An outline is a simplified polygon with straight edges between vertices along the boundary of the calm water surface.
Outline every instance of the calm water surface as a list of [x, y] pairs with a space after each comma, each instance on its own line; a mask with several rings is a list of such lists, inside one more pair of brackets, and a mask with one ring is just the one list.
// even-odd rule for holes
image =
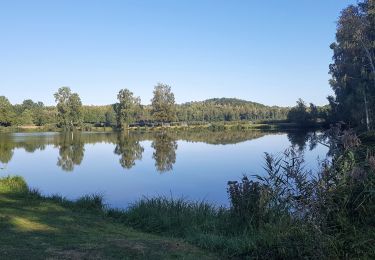
[[0, 134], [0, 175], [19, 175], [24, 177], [30, 187], [39, 189], [45, 195], [58, 194], [73, 200], [87, 194], [99, 193], [104, 195], [106, 203], [111, 207], [126, 208], [129, 204], [145, 196], [150, 197], [160, 195], [186, 198], [192, 200], [203, 200], [220, 205], [228, 205], [226, 186], [228, 180], [239, 180], [243, 174], [263, 174], [264, 152], [277, 154], [292, 146], [305, 151], [306, 168], [317, 169], [317, 157], [324, 158], [327, 152], [327, 147], [308, 141], [312, 133], [271, 133], [255, 131], [236, 131], [214, 132], [194, 132], [118, 133], [26, 133]]

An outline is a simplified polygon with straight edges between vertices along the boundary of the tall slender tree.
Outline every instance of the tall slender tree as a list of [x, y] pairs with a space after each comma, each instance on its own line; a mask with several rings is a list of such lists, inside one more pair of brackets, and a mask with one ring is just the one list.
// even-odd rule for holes
[[330, 100], [334, 112], [337, 120], [342, 120], [354, 125], [364, 125], [368, 131], [372, 128], [374, 117], [373, 113], [375, 104], [375, 11], [375, 0], [366, 0], [356, 5], [352, 5], [343, 10], [337, 25], [336, 42], [330, 46], [334, 53], [333, 58], [333, 62], [330, 66], [330, 72], [332, 76], [330, 83], [335, 93], [335, 98]]
[[176, 118], [176, 114], [175, 99], [174, 95], [171, 90], [171, 87], [168, 85], [160, 83], [158, 83], [155, 87], [153, 93], [154, 95], [151, 101], [152, 103], [152, 110], [151, 112], [153, 117], [155, 121], [164, 123], [174, 121]]

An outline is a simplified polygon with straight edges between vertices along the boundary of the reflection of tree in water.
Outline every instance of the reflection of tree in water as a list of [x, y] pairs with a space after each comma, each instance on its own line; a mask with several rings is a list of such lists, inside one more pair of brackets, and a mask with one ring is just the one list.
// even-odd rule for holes
[[136, 159], [137, 160], [141, 160], [144, 149], [140, 144], [140, 140], [136, 136], [131, 134], [128, 132], [122, 132], [117, 135], [117, 143], [115, 148], [114, 153], [121, 156], [120, 160], [119, 160], [122, 167], [128, 169], [132, 168], [135, 164]]
[[6, 164], [11, 161], [11, 160], [13, 156], [13, 151], [14, 147], [11, 142], [10, 138], [9, 138], [6, 136], [2, 136], [0, 139], [0, 161], [2, 164]]
[[170, 133], [178, 140], [184, 140], [194, 142], [203, 142], [209, 144], [215, 144], [213, 145], [220, 144], [224, 145], [227, 144], [234, 144], [256, 139], [266, 135], [266, 132], [258, 131], [241, 131], [237, 130], [217, 131], [213, 131], [201, 129], [197, 130], [181, 131], [177, 133]]
[[45, 148], [45, 144], [39, 142], [37, 138], [29, 138], [22, 140], [15, 141], [12, 137], [11, 135], [2, 135], [0, 139], [0, 162], [4, 164], [6, 164], [10, 162], [13, 156], [14, 150], [16, 148], [22, 148], [27, 152], [32, 153], [39, 149], [40, 150], [44, 150]]
[[175, 139], [174, 139], [169, 135], [165, 132], [161, 133], [155, 134], [154, 139], [151, 145], [154, 148], [153, 159], [155, 159], [155, 165], [156, 167], [159, 172], [165, 172], [169, 171], [173, 169], [173, 165], [176, 161], [176, 157], [177, 143]]
[[57, 164], [59, 166], [65, 171], [73, 171], [75, 165], [80, 165], [83, 159], [84, 155], [84, 143], [81, 138], [81, 133], [75, 132], [66, 132], [62, 133], [58, 142], [59, 150], [59, 156]]
[[[83, 134], [80, 132], [70, 132], [59, 134], [48, 135], [44, 134], [29, 134], [18, 136], [2, 134], [0, 140], [0, 168], [11, 161], [13, 155], [14, 149], [22, 148], [29, 152], [33, 152], [38, 149], [43, 149], [49, 145], [53, 145], [59, 149], [59, 156], [57, 165], [66, 171], [72, 171], [75, 165], [79, 165], [83, 159], [84, 155], [84, 144], [109, 143], [116, 145], [114, 153], [120, 155], [120, 164], [125, 168], [132, 168], [135, 164], [135, 160], [142, 160], [143, 147], [139, 144], [145, 140], [151, 140], [154, 151], [153, 156], [157, 170], [161, 172], [171, 171], [176, 160], [177, 139], [192, 142], [203, 142], [209, 144], [233, 144], [255, 139], [263, 136], [269, 133], [262, 131], [241, 131], [237, 130], [219, 131], [214, 132], [202, 129], [190, 129], [185, 131], [167, 130], [160, 132], [140, 132], [136, 131], [127, 133], [95, 133]], [[299, 132], [289, 132], [288, 138], [292, 144], [298, 149], [302, 150], [309, 146], [311, 150], [319, 143], [325, 143], [328, 141], [321, 138], [326, 137], [322, 134]]]
[[319, 134], [318, 136], [316, 132], [293, 131], [288, 133], [288, 139], [291, 143], [293, 147], [294, 148], [298, 148], [299, 151], [304, 151], [306, 148], [308, 144], [309, 146], [309, 150], [314, 150], [319, 142]]
[[45, 149], [45, 145], [43, 144], [37, 143], [37, 141], [33, 140], [35, 141], [29, 142], [25, 142], [23, 148], [24, 146], [25, 151], [30, 152], [28, 153], [32, 153], [36, 151], [37, 150], [43, 150]]

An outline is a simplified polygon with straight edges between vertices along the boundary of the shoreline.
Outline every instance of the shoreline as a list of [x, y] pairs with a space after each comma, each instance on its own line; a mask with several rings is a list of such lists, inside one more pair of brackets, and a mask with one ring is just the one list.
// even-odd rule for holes
[[[132, 126], [125, 129], [119, 129], [111, 126], [103, 127], [89, 125], [77, 128], [78, 131], [87, 132], [110, 132], [133, 131], [142, 131], [149, 132], [163, 130], [181, 130], [185, 131], [196, 130], [224, 131], [233, 130], [256, 130], [263, 131], [261, 130], [272, 131], [312, 131], [325, 129], [324, 124], [311, 125], [307, 126], [301, 126], [294, 123], [283, 122], [281, 123], [252, 123], [236, 122], [232, 123], [226, 122], [212, 122], [214, 123], [200, 124], [194, 124], [186, 126], [177, 125], [165, 126]], [[0, 127], [0, 133], [12, 133], [35, 132], [63, 132], [65, 130], [54, 125], [38, 126], [29, 126], [5, 127]]]

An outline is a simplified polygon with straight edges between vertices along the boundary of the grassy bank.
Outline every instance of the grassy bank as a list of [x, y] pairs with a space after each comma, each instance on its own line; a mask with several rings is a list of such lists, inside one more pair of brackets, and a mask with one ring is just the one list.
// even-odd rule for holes
[[[146, 199], [139, 201], [125, 211], [106, 209], [100, 196], [86, 196], [74, 202], [64, 199], [59, 196], [43, 197], [37, 191], [29, 189], [21, 177], [5, 177], [0, 180], [0, 226], [2, 231], [0, 235], [0, 255], [14, 259], [42, 259], [49, 258], [77, 259], [88, 258], [103, 259], [134, 258], [164, 259], [173, 258], [196, 259], [241, 258], [301, 258], [305, 256], [322, 256], [322, 250], [319, 246], [318, 239], [307, 226], [297, 225], [286, 215], [273, 216], [272, 224], [263, 225], [253, 218], [244, 224], [243, 219], [229, 209], [215, 207], [205, 203], [199, 203], [163, 198]], [[209, 252], [221, 252], [219, 257]]]
[[231, 210], [222, 208], [216, 208], [208, 204], [185, 201], [180, 199], [175, 200], [164, 198], [155, 198], [140, 200], [128, 210], [123, 212], [114, 210], [107, 211], [110, 216], [124, 224], [146, 232], [170, 236], [179, 237], [190, 243], [212, 252], [218, 252], [227, 258], [266, 259], [300, 259], [305, 257], [310, 258], [321, 258], [329, 253], [322, 247], [322, 243], [317, 243], [318, 239], [315, 232], [308, 225], [298, 224], [285, 215], [273, 218], [262, 223], [255, 224], [255, 219], [251, 213], [246, 216], [247, 220], [245, 221]]
[[186, 259], [217, 259], [216, 256], [176, 239], [143, 233], [116, 222], [106, 214], [100, 197], [95, 196], [82, 198], [76, 202], [67, 201], [57, 196], [49, 198], [42, 197], [38, 192], [29, 190], [22, 178], [18, 177], [0, 179], [0, 255], [2, 259], [45, 259], [49, 258], [58, 259], [163, 259], [181, 258]]

